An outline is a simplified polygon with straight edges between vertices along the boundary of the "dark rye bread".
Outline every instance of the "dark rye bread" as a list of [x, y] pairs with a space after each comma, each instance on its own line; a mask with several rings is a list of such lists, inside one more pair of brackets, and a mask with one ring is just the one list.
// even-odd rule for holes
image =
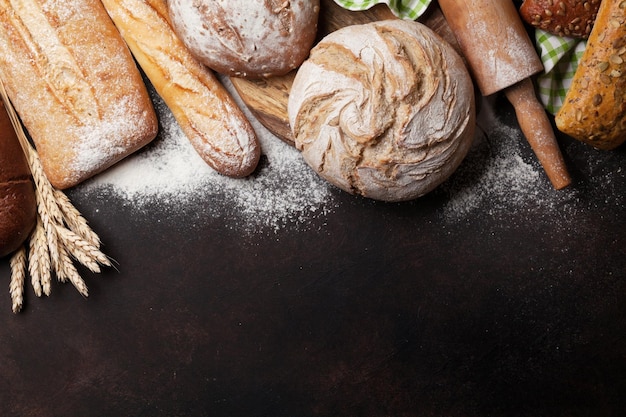
[[34, 187], [27, 162], [6, 110], [0, 100], [0, 257], [6, 256], [13, 252], [26, 240], [36, 221], [36, 201]]

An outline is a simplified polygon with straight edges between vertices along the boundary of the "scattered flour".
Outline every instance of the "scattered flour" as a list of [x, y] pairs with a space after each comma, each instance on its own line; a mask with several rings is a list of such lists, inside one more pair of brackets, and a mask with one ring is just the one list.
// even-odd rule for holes
[[523, 213], [535, 223], [559, 221], [563, 224], [572, 225], [582, 215], [603, 205], [613, 211], [625, 210], [626, 198], [620, 191], [626, 179], [622, 168], [615, 169], [615, 160], [622, 157], [617, 153], [596, 150], [575, 142], [571, 144], [571, 149], [562, 149], [563, 154], [579, 158], [569, 162], [571, 173], [577, 173], [570, 186], [560, 190], [554, 189], [519, 129], [508, 125], [494, 113], [494, 103], [485, 100], [478, 122], [478, 136], [465, 161], [453, 175], [438, 191], [446, 195], [447, 200], [442, 209], [443, 217], [450, 222], [470, 221], [480, 215], [488, 216], [501, 223], [511, 219], [513, 214]]
[[[155, 142], [80, 186], [80, 191], [88, 196], [108, 194], [126, 201], [136, 212], [151, 213], [160, 210], [184, 212], [187, 206], [213, 216], [226, 216], [236, 220], [231, 223], [252, 231], [261, 227], [280, 228], [287, 223], [302, 225], [314, 217], [332, 210], [333, 204], [329, 185], [314, 173], [305, 163], [297, 150], [274, 136], [268, 131], [242, 106], [259, 137], [264, 154], [256, 172], [248, 178], [236, 179], [223, 176], [214, 171], [202, 160], [178, 126], [169, 110], [159, 97], [153, 96], [157, 113], [161, 124], [161, 131]], [[233, 92], [232, 85], [223, 79], [226, 86]]]
[[[325, 216], [339, 207], [338, 193], [306, 164], [298, 151], [271, 134], [243, 107], [259, 136], [264, 155], [256, 172], [246, 179], [233, 179], [217, 174], [199, 156], [179, 128], [170, 112], [158, 97], [154, 97], [162, 128], [160, 135], [152, 144], [101, 174], [79, 186], [78, 192], [86, 198], [97, 197], [106, 199], [110, 196], [120, 198], [131, 209], [154, 220], [157, 212], [205, 215], [229, 220], [233, 227], [252, 232], [269, 229], [276, 231], [286, 227], [309, 227], [313, 219]], [[444, 203], [433, 213], [448, 224], [474, 221], [478, 216], [485, 216], [504, 226], [514, 213], [535, 222], [563, 221], [570, 226], [581, 215], [595, 209], [597, 204], [624, 211], [626, 199], [620, 192], [626, 179], [626, 170], [609, 169], [616, 164], [607, 159], [623, 157], [618, 154], [589, 150], [575, 161], [584, 178], [585, 184], [575, 184], [563, 190], [554, 190], [518, 129], [505, 123], [494, 114], [493, 103], [485, 102], [478, 121], [480, 132], [467, 157], [452, 177], [432, 193], [444, 196]], [[234, 92], [232, 85], [223, 79], [227, 88]]]

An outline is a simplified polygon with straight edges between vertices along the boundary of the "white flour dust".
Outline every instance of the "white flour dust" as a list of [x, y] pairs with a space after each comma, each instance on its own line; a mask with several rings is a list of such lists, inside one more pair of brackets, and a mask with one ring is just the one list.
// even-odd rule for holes
[[[264, 156], [256, 173], [246, 179], [233, 179], [217, 174], [197, 154], [174, 120], [166, 106], [155, 96], [156, 109], [162, 125], [161, 135], [152, 144], [79, 187], [79, 192], [87, 198], [112, 196], [123, 200], [123, 204], [139, 214], [154, 219], [158, 210], [173, 214], [180, 213], [226, 219], [235, 227], [250, 231], [273, 229], [308, 227], [313, 219], [323, 217], [340, 207], [336, 192], [303, 161], [299, 152], [271, 134], [243, 107], [259, 136]], [[512, 218], [511, 213], [522, 214], [536, 223], [538, 215], [550, 222], [561, 219], [566, 225], [593, 209], [592, 204], [601, 204], [624, 210], [626, 198], [619, 193], [620, 185], [626, 181], [626, 171], [608, 169], [607, 158], [620, 158], [614, 154], [590, 150], [577, 165], [588, 182], [583, 189], [577, 183], [563, 190], [554, 190], [518, 129], [504, 123], [494, 114], [493, 103], [483, 104], [479, 125], [486, 134], [476, 140], [466, 159], [450, 179], [433, 192], [444, 196], [444, 203], [432, 213], [448, 224], [472, 221], [478, 216], [485, 216], [502, 225]], [[425, 214], [419, 210], [416, 215]]]
[[[506, 124], [495, 114], [493, 104], [485, 101], [478, 123], [484, 134], [476, 140], [465, 161], [447, 182], [437, 191], [444, 193], [447, 199], [442, 211], [444, 220], [452, 222], [470, 221], [478, 215], [484, 215], [503, 223], [511, 218], [513, 214], [523, 213], [534, 222], [550, 222], [559, 221], [570, 224], [581, 215], [595, 209], [594, 205], [600, 204], [614, 210], [625, 210], [626, 198], [618, 191], [626, 178], [622, 169], [608, 169], [616, 164], [608, 162], [613, 158], [619, 158], [618, 154], [586, 148], [571, 168], [578, 169], [583, 178], [574, 179], [570, 186], [560, 190], [554, 189], [521, 132], [518, 128]], [[566, 149], [561, 150], [566, 155], [573, 155], [580, 151]], [[569, 146], [576, 147], [575, 143]]]
[[88, 195], [110, 194], [127, 202], [136, 212], [148, 215], [158, 210], [178, 211], [183, 212], [190, 206], [212, 216], [229, 216], [240, 227], [255, 230], [260, 227], [280, 228], [287, 223], [302, 225], [314, 217], [332, 210], [333, 205], [329, 186], [308, 167], [297, 150], [272, 135], [242, 107], [250, 119], [259, 137], [264, 155], [256, 172], [248, 178], [234, 179], [219, 174], [209, 167], [196, 152], [175, 121], [170, 111], [158, 97], [154, 97], [155, 106], [162, 128], [159, 136], [152, 144], [82, 185], [80, 191]]

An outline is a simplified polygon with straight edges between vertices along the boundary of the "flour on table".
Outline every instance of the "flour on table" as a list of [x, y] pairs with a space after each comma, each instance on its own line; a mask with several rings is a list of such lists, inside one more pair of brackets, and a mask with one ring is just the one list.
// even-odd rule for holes
[[[215, 217], [227, 215], [232, 224], [254, 231], [260, 227], [281, 228], [287, 223], [301, 225], [313, 218], [331, 210], [333, 205], [329, 185], [308, 167], [297, 150], [275, 137], [258, 122], [239, 101], [239, 97], [233, 94], [252, 123], [261, 143], [263, 156], [256, 172], [249, 177], [241, 179], [230, 178], [219, 174], [212, 169], [201, 159], [179, 127], [168, 108], [157, 95], [153, 96], [157, 113], [161, 124], [161, 131], [155, 142], [80, 186], [81, 192], [87, 195], [109, 194], [122, 199], [136, 211], [148, 215], [159, 210], [182, 212], [191, 205], [198, 210]], [[234, 93], [227, 79], [222, 79], [226, 86]]]
[[[619, 158], [618, 154], [587, 148], [577, 164], [583, 178], [562, 190], [554, 189], [518, 127], [507, 125], [494, 114], [493, 103], [485, 102], [478, 121], [478, 132], [483, 132], [476, 140], [466, 159], [452, 177], [436, 191], [446, 195], [447, 200], [442, 209], [444, 219], [451, 222], [470, 221], [478, 215], [485, 215], [501, 223], [511, 219], [513, 214], [524, 214], [535, 223], [558, 221], [565, 225], [572, 225], [578, 216], [598, 208], [591, 205], [598, 202], [612, 209], [625, 210], [626, 198], [618, 191], [625, 178], [624, 170], [611, 170], [606, 168], [614, 165], [607, 162], [610, 158]], [[577, 153], [562, 149], [565, 156]]]

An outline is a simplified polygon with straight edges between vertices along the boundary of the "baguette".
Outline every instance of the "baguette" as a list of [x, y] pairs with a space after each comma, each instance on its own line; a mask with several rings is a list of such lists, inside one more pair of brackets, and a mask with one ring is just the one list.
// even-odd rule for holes
[[60, 189], [69, 188], [104, 170], [145, 145], [157, 136], [158, 122], [146, 87], [131, 54], [99, 0], [61, 0], [57, 1], [27, 0], [19, 2], [0, 0], [0, 75], [6, 87], [7, 92], [38, 152], [45, 172], [52, 185]]
[[36, 221], [36, 199], [34, 186], [28, 165], [17, 136], [5, 108], [0, 99], [0, 257], [4, 257], [14, 251], [26, 240]]
[[563, 105], [555, 116], [556, 125], [559, 130], [576, 139], [589, 144], [599, 149], [609, 150], [617, 147], [626, 141], [626, 0], [603, 0], [598, 11], [596, 21], [589, 37], [587, 45], [574, 76]]
[[220, 173], [232, 177], [242, 177], [250, 174], [256, 167], [260, 157], [260, 146], [253, 128], [234, 100], [213, 73], [197, 61], [177, 37], [168, 20], [167, 4], [165, 0], [101, 0], [142, 69], [166, 104], [195, 149], [208, 165]]

